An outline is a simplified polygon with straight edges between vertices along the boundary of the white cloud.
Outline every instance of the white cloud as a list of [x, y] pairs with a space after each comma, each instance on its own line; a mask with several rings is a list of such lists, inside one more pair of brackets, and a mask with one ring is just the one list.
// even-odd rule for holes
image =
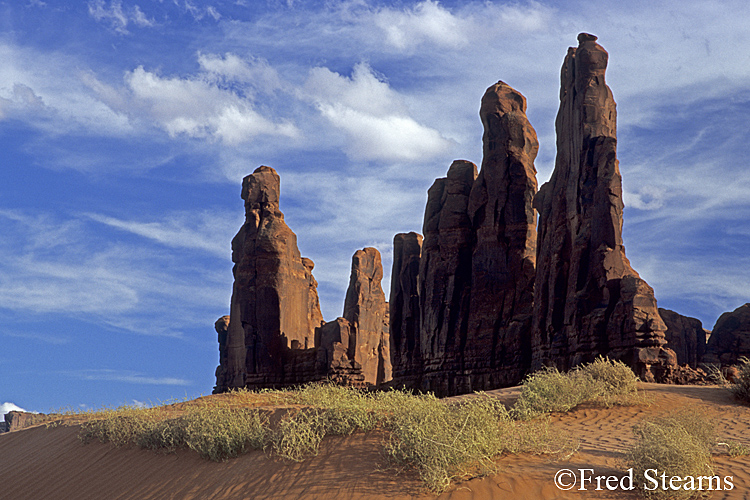
[[273, 135], [291, 138], [296, 137], [298, 132], [295, 126], [289, 123], [273, 123], [254, 110], [250, 101], [243, 99], [231, 91], [223, 89], [200, 78], [161, 77], [154, 73], [146, 71], [143, 67], [139, 67], [126, 75], [126, 83], [132, 94], [134, 104], [142, 108], [147, 115], [167, 131], [172, 138], [182, 134], [192, 137], [205, 138], [217, 138], [230, 145], [235, 145], [248, 140], [258, 135]]
[[426, 0], [416, 4], [412, 9], [398, 10], [387, 8], [380, 9], [374, 16], [375, 25], [385, 33], [387, 42], [397, 49], [404, 49], [426, 43], [430, 43], [442, 47], [458, 48], [466, 46], [471, 32], [467, 21], [456, 16], [441, 6], [437, 1]]
[[39, 52], [33, 49], [0, 42], [0, 59], [4, 60], [0, 68], [0, 120], [12, 118], [26, 121], [47, 134], [57, 136], [62, 134], [86, 132], [101, 135], [124, 136], [132, 131], [126, 115], [116, 112], [90, 92], [85, 79], [78, 76], [87, 74], [77, 70], [81, 62], [64, 54]]
[[121, 34], [128, 34], [127, 26], [132, 23], [140, 27], [151, 27], [155, 25], [155, 21], [147, 17], [137, 4], [128, 9], [123, 9], [121, 0], [111, 0], [108, 7], [104, 0], [93, 0], [88, 2], [88, 9], [89, 13], [96, 21], [108, 21], [112, 29]]
[[351, 23], [358, 25], [360, 36], [372, 37], [371, 40], [385, 41], [390, 47], [401, 52], [412, 54], [419, 50], [476, 50], [476, 44], [483, 45], [486, 40], [507, 34], [517, 36], [549, 29], [549, 24], [552, 19], [552, 9], [537, 2], [532, 2], [507, 5], [487, 2], [483, 3], [470, 3], [451, 9], [445, 7], [435, 0], [424, 0], [410, 7], [383, 7], [373, 11], [364, 11], [348, 19]]
[[4, 415], [12, 411], [17, 411], [23, 412], [27, 411], [13, 403], [7, 402], [3, 402], [5, 403], [0, 404], [0, 416]]
[[651, 185], [641, 186], [640, 191], [634, 192], [623, 191], [623, 200], [626, 206], [632, 207], [641, 210], [656, 210], [664, 207], [665, 201], [666, 189]]
[[351, 79], [324, 68], [313, 68], [301, 94], [307, 94], [312, 98], [321, 114], [334, 126], [346, 134], [347, 141], [344, 147], [349, 157], [359, 160], [408, 161], [426, 160], [447, 151], [452, 144], [436, 130], [420, 124], [409, 116], [403, 99], [384, 81], [378, 78], [366, 64], [361, 63], [355, 66]]
[[183, 5], [186, 11], [190, 13], [196, 21], [200, 21], [206, 17], [211, 17], [215, 21], [219, 21], [222, 17], [215, 7], [210, 5], [203, 7], [199, 7], [189, 0], [185, 0]]

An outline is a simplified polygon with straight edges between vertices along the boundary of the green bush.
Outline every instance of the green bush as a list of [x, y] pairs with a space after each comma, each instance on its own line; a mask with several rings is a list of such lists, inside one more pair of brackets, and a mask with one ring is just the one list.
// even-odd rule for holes
[[317, 455], [320, 443], [326, 434], [325, 414], [317, 409], [302, 409], [294, 413], [290, 412], [282, 418], [277, 427], [269, 436], [273, 451], [280, 456], [287, 459], [299, 462], [310, 456]]
[[174, 435], [178, 438], [184, 433], [185, 445], [189, 448], [195, 450], [203, 457], [216, 461], [220, 461], [237, 456], [251, 449], [263, 449], [267, 443], [269, 434], [268, 418], [258, 410], [219, 408], [204, 408], [191, 410], [184, 417], [167, 421], [174, 422], [174, 431], [163, 434], [157, 437], [167, 436], [167, 439], [159, 442], [162, 448], [166, 443], [170, 449], [172, 443], [170, 436]]
[[714, 476], [710, 450], [715, 443], [715, 426], [699, 411], [686, 409], [670, 415], [644, 420], [633, 428], [636, 440], [634, 445], [626, 454], [626, 465], [633, 468], [635, 481], [645, 494], [654, 498], [692, 498], [706, 492], [688, 489], [665, 490], [646, 479], [645, 472], [650, 469], [656, 470], [658, 474], [650, 473], [651, 477], [660, 476], [663, 472], [668, 477], [676, 476], [697, 478], [701, 476]]
[[351, 387], [346, 387], [327, 384], [308, 384], [295, 391], [287, 391], [287, 401], [319, 409], [323, 412], [325, 430], [327, 434], [340, 435], [348, 435], [358, 430], [367, 431], [374, 429], [381, 417], [377, 407], [377, 402], [371, 393]]

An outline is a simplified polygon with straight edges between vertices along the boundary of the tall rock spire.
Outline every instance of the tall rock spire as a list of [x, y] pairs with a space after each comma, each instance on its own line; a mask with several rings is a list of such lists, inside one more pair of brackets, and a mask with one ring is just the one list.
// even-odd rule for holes
[[[536, 236], [533, 200], [537, 186], [534, 162], [538, 149], [536, 134], [526, 118], [526, 99], [502, 81], [486, 90], [479, 113], [485, 130], [483, 138], [484, 154], [481, 171], [471, 162], [460, 160], [452, 162], [446, 178], [437, 179], [428, 192], [418, 277], [414, 276], [414, 260], [419, 251], [417, 244], [407, 252], [405, 235], [394, 239], [394, 271], [392, 291], [392, 337], [395, 348], [407, 350], [393, 355], [394, 382], [445, 395], [469, 392], [518, 383], [530, 365], [529, 331], [531, 324]], [[420, 313], [418, 322], [411, 311], [414, 303], [413, 283], [417, 283]], [[420, 327], [415, 339], [409, 328]], [[408, 299], [402, 292], [409, 289]]]
[[626, 257], [622, 239], [623, 209], [621, 178], [616, 153], [616, 104], [604, 78], [609, 56], [593, 35], [582, 33], [578, 36], [579, 47], [569, 49], [561, 70], [560, 106], [556, 121], [557, 139], [557, 159], [551, 179], [540, 188], [534, 203], [540, 214], [532, 339], [533, 368], [551, 364], [566, 369], [601, 354], [624, 360], [649, 381], [674, 365], [674, 353], [664, 347], [666, 327], [658, 313], [652, 288], [636, 273]]
[[368, 247], [356, 251], [352, 258], [351, 276], [345, 299], [343, 316], [351, 326], [353, 340], [349, 346], [348, 358], [360, 364], [365, 383], [375, 385], [391, 380], [391, 361], [388, 325], [388, 306], [381, 285], [383, 274], [381, 256], [377, 248]]
[[317, 284], [312, 274], [313, 264], [311, 260], [302, 258], [297, 245], [296, 236], [286, 224], [279, 208], [280, 181], [275, 169], [262, 165], [243, 179], [241, 196], [245, 203], [245, 222], [232, 242], [232, 253], [234, 281], [230, 310], [230, 319], [226, 329], [226, 366], [217, 373], [217, 392], [236, 387], [281, 385], [289, 383], [285, 367], [291, 351], [312, 348], [315, 342], [315, 329], [323, 324], [316, 288]]

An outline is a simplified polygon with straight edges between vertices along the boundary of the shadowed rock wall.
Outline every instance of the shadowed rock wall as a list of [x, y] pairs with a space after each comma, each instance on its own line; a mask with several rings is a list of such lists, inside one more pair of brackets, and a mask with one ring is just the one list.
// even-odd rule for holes
[[390, 320], [390, 337], [393, 378], [410, 387], [415, 387], [422, 370], [422, 362], [420, 338], [420, 319], [419, 270], [423, 240], [422, 236], [414, 232], [397, 234], [394, 238], [394, 248], [389, 302]]
[[[535, 213], [531, 204], [537, 187], [533, 162], [539, 147], [535, 132], [527, 120], [525, 98], [502, 81], [487, 89], [482, 101], [480, 115], [485, 131], [483, 138], [484, 154], [481, 172], [470, 161], [458, 160], [451, 165], [446, 178], [437, 179], [429, 190], [423, 226], [424, 238], [419, 259], [419, 274], [415, 276], [418, 251], [417, 234], [399, 235], [394, 239], [394, 264], [392, 280], [391, 331], [395, 346], [405, 351], [394, 354], [394, 384], [432, 391], [439, 395], [457, 394], [518, 383], [530, 364], [528, 336], [532, 311], [535, 247]], [[416, 303], [415, 284], [419, 302], [419, 318], [413, 313]]]
[[750, 357], [750, 304], [744, 304], [733, 311], [722, 314], [717, 321], [713, 329], [707, 344], [703, 361], [707, 363], [720, 363], [724, 365], [736, 364], [740, 356]]
[[678, 364], [683, 365], [688, 365], [695, 369], [703, 357], [706, 349], [707, 336], [706, 331], [703, 327], [701, 321], [695, 318], [684, 316], [668, 309], [659, 308], [658, 311], [667, 328], [665, 335], [668, 347], [675, 352]]

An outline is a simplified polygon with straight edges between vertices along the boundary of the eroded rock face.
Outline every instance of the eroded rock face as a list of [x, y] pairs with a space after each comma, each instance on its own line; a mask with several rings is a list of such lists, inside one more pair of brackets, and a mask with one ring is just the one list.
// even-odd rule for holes
[[349, 356], [351, 347], [356, 345], [356, 340], [349, 321], [340, 317], [333, 321], [326, 323], [317, 330], [318, 373], [336, 384], [362, 387], [366, 386], [365, 377], [362, 373], [362, 366]]
[[662, 377], [676, 366], [675, 353], [664, 347], [666, 326], [659, 315], [652, 288], [639, 277], [626, 258], [622, 240], [622, 187], [616, 151], [616, 106], [611, 91], [604, 81], [609, 54], [596, 42], [596, 36], [581, 33], [578, 48], [570, 48], [562, 66], [561, 79], [560, 107], [556, 122], [558, 148], [555, 169], [549, 182], [541, 187], [534, 203], [540, 214], [539, 226], [535, 300], [532, 335], [533, 369], [549, 364], [564, 369], [593, 360], [599, 353], [623, 360], [647, 381]]
[[243, 179], [242, 198], [245, 203], [246, 221], [232, 242], [232, 259], [234, 263], [234, 281], [229, 323], [226, 328], [226, 366], [217, 375], [217, 392], [236, 387], [266, 387], [296, 383], [296, 369], [289, 373], [291, 352], [314, 348], [315, 329], [323, 324], [316, 289], [317, 284], [312, 276], [313, 262], [302, 258], [297, 247], [296, 236], [286, 224], [279, 208], [280, 180], [275, 170], [266, 166], [262, 166]]
[[389, 305], [391, 358], [394, 378], [411, 387], [415, 385], [414, 381], [422, 369], [421, 353], [419, 333], [420, 329], [419, 270], [423, 237], [415, 232], [397, 234], [394, 238], [394, 248]]
[[[529, 332], [532, 308], [536, 231], [532, 203], [536, 188], [534, 161], [538, 150], [536, 134], [526, 118], [526, 102], [523, 96], [502, 81], [487, 89], [482, 101], [480, 115], [485, 131], [483, 138], [484, 153], [481, 171], [471, 162], [459, 160], [453, 162], [445, 178], [437, 179], [429, 190], [423, 228], [424, 236], [419, 263], [419, 276], [414, 280], [416, 245], [409, 251], [403, 250], [409, 240], [404, 236], [394, 239], [394, 273], [392, 291], [392, 336], [404, 353], [394, 354], [394, 382], [444, 395], [463, 393], [518, 383], [530, 365]], [[418, 325], [414, 315], [403, 312], [412, 309], [416, 301], [413, 291], [415, 280], [418, 285], [420, 315]], [[413, 337], [408, 329], [417, 327], [420, 335]], [[409, 289], [408, 305], [405, 292]]]
[[723, 313], [716, 322], [708, 341], [703, 361], [707, 363], [719, 363], [726, 365], [736, 364], [740, 356], [750, 357], [750, 303], [741, 306], [731, 312]]
[[357, 251], [353, 257], [351, 279], [345, 302], [344, 317], [324, 324], [320, 310], [316, 282], [312, 274], [314, 266], [312, 260], [300, 256], [294, 233], [289, 229], [279, 208], [279, 176], [271, 167], [261, 167], [243, 180], [242, 198], [245, 202], [246, 221], [232, 243], [235, 282], [233, 288], [230, 315], [219, 318], [215, 326], [218, 334], [220, 363], [216, 371], [215, 394], [239, 387], [258, 388], [281, 387], [328, 379], [343, 385], [373, 386], [391, 379], [391, 369], [388, 324], [388, 305], [381, 287], [383, 274], [380, 254], [375, 248], [367, 248]]
[[684, 316], [668, 309], [660, 308], [658, 310], [661, 318], [665, 323], [667, 327], [665, 334], [669, 348], [675, 352], [678, 364], [682, 365], [686, 364], [695, 369], [698, 365], [704, 355], [706, 347], [706, 331], [703, 327], [701, 321], [695, 318]]
[[350, 281], [345, 300], [343, 316], [352, 327], [351, 341], [348, 347], [348, 358], [360, 364], [365, 383], [377, 385], [390, 380], [392, 376], [389, 333], [387, 325], [388, 307], [381, 285], [383, 274], [381, 256], [377, 249], [369, 247], [357, 251], [353, 254]]
[[467, 342], [473, 349], [477, 367], [488, 373], [480, 381], [479, 387], [496, 387], [518, 383], [530, 366], [530, 335], [536, 255], [536, 212], [533, 207], [533, 199], [537, 191], [536, 171], [534, 164], [539, 146], [535, 131], [526, 117], [526, 99], [502, 81], [487, 89], [481, 101], [480, 116], [484, 127], [482, 167], [471, 191], [468, 209], [475, 235], [472, 257], [472, 279]]

